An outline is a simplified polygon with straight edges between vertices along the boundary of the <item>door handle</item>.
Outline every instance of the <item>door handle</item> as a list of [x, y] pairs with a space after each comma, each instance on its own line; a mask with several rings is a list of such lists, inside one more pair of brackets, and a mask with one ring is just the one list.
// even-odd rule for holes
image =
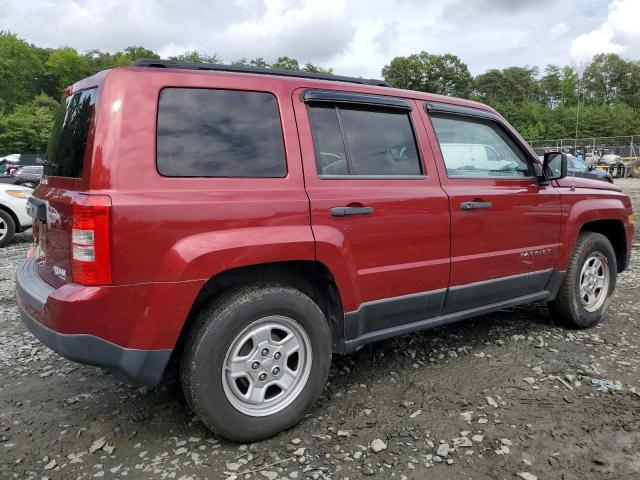
[[330, 215], [334, 217], [341, 217], [353, 215], [368, 215], [374, 213], [374, 207], [355, 207], [343, 206], [341, 207], [334, 207], [330, 209]]
[[487, 209], [492, 207], [492, 203], [490, 202], [478, 201], [473, 201], [469, 202], [461, 202], [460, 205], [460, 210], [464, 210]]

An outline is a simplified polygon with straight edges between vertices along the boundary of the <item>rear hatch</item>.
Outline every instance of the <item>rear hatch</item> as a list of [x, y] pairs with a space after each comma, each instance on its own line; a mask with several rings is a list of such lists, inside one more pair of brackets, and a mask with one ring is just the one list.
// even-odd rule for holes
[[91, 88], [75, 92], [64, 99], [55, 118], [44, 167], [44, 179], [34, 193], [34, 197], [29, 203], [29, 211], [34, 220], [33, 228], [36, 246], [34, 254], [39, 275], [51, 285], [57, 287], [72, 281], [72, 234], [74, 205], [83, 203], [83, 191], [88, 190], [88, 178], [92, 147], [94, 112], [98, 94], [98, 88]]

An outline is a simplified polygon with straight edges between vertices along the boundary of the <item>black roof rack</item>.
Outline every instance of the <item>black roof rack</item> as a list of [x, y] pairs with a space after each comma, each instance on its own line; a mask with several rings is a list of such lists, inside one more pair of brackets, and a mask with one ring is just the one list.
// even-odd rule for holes
[[180, 61], [157, 59], [145, 59], [136, 60], [131, 66], [141, 67], [162, 68], [170, 68], [196, 70], [207, 70], [249, 73], [303, 78], [345, 82], [378, 86], [390, 86], [388, 83], [382, 80], [358, 78], [329, 74], [314, 73], [302, 71], [294, 71], [239, 65], [230, 65]]

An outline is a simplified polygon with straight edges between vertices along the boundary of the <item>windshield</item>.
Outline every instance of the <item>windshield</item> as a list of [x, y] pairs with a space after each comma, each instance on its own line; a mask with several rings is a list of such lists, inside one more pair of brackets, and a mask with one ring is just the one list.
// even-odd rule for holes
[[574, 164], [574, 168], [584, 171], [589, 171], [590, 169], [588, 165], [582, 160], [576, 158], [573, 162]]
[[84, 160], [90, 125], [97, 94], [97, 88], [80, 91], [64, 99], [57, 113], [47, 151], [47, 158], [45, 164], [44, 175], [51, 176], [81, 178], [83, 173]]

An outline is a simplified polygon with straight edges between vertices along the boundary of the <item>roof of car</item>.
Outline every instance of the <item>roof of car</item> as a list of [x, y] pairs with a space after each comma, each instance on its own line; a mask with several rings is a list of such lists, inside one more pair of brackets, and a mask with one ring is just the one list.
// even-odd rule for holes
[[301, 71], [287, 70], [241, 65], [232, 65], [192, 62], [177, 61], [173, 60], [149, 59], [145, 59], [136, 60], [131, 66], [139, 67], [162, 68], [170, 68], [192, 70], [219, 71], [260, 74], [278, 76], [325, 80], [390, 87], [385, 80], [369, 79], [330, 74]]
[[130, 66], [120, 67], [99, 72], [91, 77], [81, 80], [73, 85], [72, 92], [101, 85], [109, 75], [118, 71], [143, 72], [158, 74], [180, 73], [188, 75], [235, 75], [243, 77], [268, 77], [286, 82], [294, 82], [301, 87], [322, 89], [330, 85], [343, 84], [345, 89], [356, 90], [361, 93], [392, 96], [472, 108], [484, 110], [499, 115], [494, 109], [485, 104], [465, 99], [425, 92], [395, 88], [382, 80], [368, 79], [338, 75], [262, 68], [239, 65], [227, 65], [190, 62], [179, 62], [171, 60], [147, 59], [142, 59], [135, 62]]

